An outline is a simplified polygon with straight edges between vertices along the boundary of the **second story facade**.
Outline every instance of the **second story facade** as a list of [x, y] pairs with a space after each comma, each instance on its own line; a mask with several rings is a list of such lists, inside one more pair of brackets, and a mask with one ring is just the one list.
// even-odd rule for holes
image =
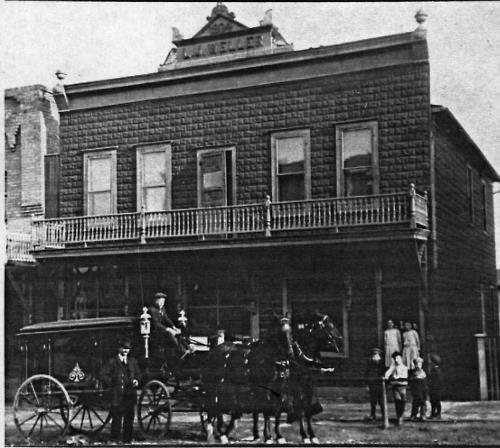
[[[61, 113], [60, 208], [61, 218], [106, 215], [122, 229], [112, 234], [106, 224], [91, 224], [97, 238], [127, 240], [147, 237], [202, 236], [220, 233], [256, 233], [309, 228], [333, 228], [403, 223], [427, 227], [424, 191], [430, 186], [430, 124], [429, 69], [426, 39], [422, 31], [294, 52], [272, 23], [253, 28], [243, 27], [224, 9], [215, 8], [206, 26], [193, 39], [176, 39], [177, 59], [170, 56], [157, 74], [65, 86], [65, 97], [59, 96]], [[54, 227], [41, 229], [44, 238], [48, 237], [52, 244], [93, 241], [85, 226], [98, 218], [84, 218], [88, 221], [65, 221], [64, 231], [53, 221]], [[410, 184], [417, 185], [417, 192], [410, 196]], [[238, 41], [249, 45], [239, 50]], [[144, 210], [145, 222], [137, 216]]]

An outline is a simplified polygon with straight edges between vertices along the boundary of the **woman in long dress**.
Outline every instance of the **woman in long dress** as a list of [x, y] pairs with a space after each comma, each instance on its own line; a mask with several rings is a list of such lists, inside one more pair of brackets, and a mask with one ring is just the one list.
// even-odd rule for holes
[[405, 330], [406, 330], [403, 334], [403, 362], [409, 370], [413, 370], [415, 367], [412, 360], [419, 358], [420, 342], [418, 333], [413, 329], [410, 322], [405, 322]]
[[394, 324], [392, 320], [388, 320], [387, 324], [387, 328], [384, 333], [384, 340], [385, 360], [385, 364], [388, 368], [392, 363], [392, 354], [395, 352], [401, 352], [401, 334], [399, 330], [395, 328]]

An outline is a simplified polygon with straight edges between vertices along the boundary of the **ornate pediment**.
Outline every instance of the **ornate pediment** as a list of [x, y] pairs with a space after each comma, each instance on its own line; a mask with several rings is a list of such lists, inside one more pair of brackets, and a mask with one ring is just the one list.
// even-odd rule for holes
[[221, 2], [217, 2], [216, 6], [212, 9], [211, 15], [207, 17], [208, 23], [191, 38], [185, 38], [177, 27], [172, 28], [172, 41], [175, 46], [169, 53], [164, 63], [158, 67], [160, 71], [207, 63], [209, 60], [215, 62], [224, 60], [237, 59], [280, 51], [292, 51], [293, 47], [285, 41], [272, 22], [272, 11], [268, 9], [257, 27], [248, 27], [235, 20], [235, 14], [229, 11], [227, 7]]
[[248, 27], [235, 20], [235, 15], [233, 12], [229, 12], [228, 8], [221, 2], [217, 2], [217, 4], [213, 9], [211, 15], [207, 17], [208, 23], [197, 33], [192, 37], [195, 38], [210, 36], [248, 29]]

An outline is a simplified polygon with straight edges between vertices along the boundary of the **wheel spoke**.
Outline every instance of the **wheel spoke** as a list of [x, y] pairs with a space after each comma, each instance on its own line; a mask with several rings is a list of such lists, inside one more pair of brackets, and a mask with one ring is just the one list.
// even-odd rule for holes
[[28, 437], [30, 437], [38, 422], [40, 417], [40, 415], [38, 415], [36, 420], [34, 424], [28, 434]]
[[105, 422], [95, 410], [96, 409], [91, 408], [91, 411], [95, 414], [102, 424], [106, 423]]
[[62, 426], [57, 422], [48, 414], [46, 414], [46, 417], [51, 420], [54, 424], [58, 426], [64, 431], [65, 428]]
[[73, 422], [78, 415], [82, 410], [84, 408], [80, 407], [73, 417], [71, 418], [70, 423]]
[[40, 441], [42, 441], [43, 427], [43, 425], [44, 417], [42, 413], [40, 420], [40, 432], [39, 437]]
[[36, 406], [37, 404], [37, 403], [30, 399], [31, 394], [27, 393], [29, 392], [25, 392], [21, 394], [20, 393], [20, 398], [21, 398], [28, 404]]
[[33, 410], [34, 414], [23, 421], [17, 424], [20, 426], [21, 426], [25, 423], [34, 418], [38, 415]]
[[150, 427], [154, 417], [152, 418], [151, 418], [147, 426], [146, 431], [149, 431], [150, 429]]
[[86, 412], [86, 408], [83, 406], [80, 408], [84, 410], [83, 411], [81, 418], [80, 429], [81, 431], [84, 425], [84, 420]]
[[87, 412], [90, 425], [91, 429], [92, 431], [93, 429], [94, 428], [92, 419], [91, 414], [89, 409], [87, 407]]
[[31, 382], [29, 383], [30, 385], [36, 400], [38, 406], [40, 406], [40, 402], [39, 402], [37, 394], [34, 387], [32, 383]]
[[154, 411], [149, 411], [146, 415], [141, 418], [141, 421], [153, 415], [154, 415]]

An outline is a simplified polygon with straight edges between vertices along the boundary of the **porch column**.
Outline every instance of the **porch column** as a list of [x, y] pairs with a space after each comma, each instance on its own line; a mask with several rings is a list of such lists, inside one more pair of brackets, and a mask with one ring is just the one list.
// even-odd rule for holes
[[383, 315], [382, 292], [382, 267], [377, 267], [375, 271], [375, 282], [376, 304], [377, 328], [377, 339], [379, 348], [383, 348]]
[[485, 343], [485, 339], [488, 335], [484, 333], [479, 333], [474, 335], [477, 341], [478, 363], [479, 386], [479, 390], [480, 400], [488, 400], [487, 374], [486, 357]]

